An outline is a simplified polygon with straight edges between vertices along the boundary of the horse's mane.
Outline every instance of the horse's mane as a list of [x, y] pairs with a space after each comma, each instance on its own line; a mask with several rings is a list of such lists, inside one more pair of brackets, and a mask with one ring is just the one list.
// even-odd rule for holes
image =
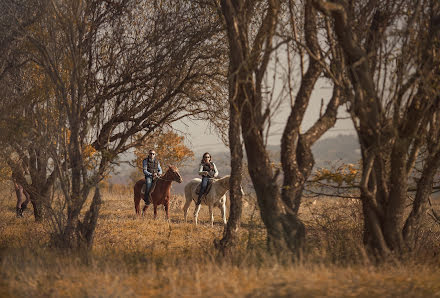
[[173, 165], [170, 165], [169, 168], [170, 169], [176, 172], [177, 171], [178, 171], [177, 167]]
[[165, 172], [163, 176], [166, 176], [168, 174], [172, 174], [169, 172], [178, 172], [178, 171], [177, 167], [173, 166], [170, 165], [166, 171]]

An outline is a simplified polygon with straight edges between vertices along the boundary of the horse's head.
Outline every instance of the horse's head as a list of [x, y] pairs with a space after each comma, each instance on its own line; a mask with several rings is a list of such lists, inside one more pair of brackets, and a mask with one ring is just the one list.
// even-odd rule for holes
[[[223, 177], [218, 180], [217, 179], [218, 183], [221, 183], [223, 188], [229, 189], [229, 187], [230, 175], [228, 175]], [[240, 189], [241, 195], [245, 195], [244, 191], [241, 185], [240, 184]]]
[[168, 169], [166, 174], [169, 175], [169, 179], [176, 182], [181, 183], [183, 180], [179, 172], [177, 167], [173, 166], [170, 165]]

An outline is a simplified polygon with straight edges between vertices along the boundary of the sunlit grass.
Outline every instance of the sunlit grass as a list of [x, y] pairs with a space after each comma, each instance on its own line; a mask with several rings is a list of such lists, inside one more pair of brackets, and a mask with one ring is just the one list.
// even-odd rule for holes
[[[133, 200], [131, 194], [105, 194], [96, 233], [92, 253], [59, 251], [49, 246], [49, 237], [44, 225], [34, 223], [30, 208], [23, 218], [16, 218], [14, 197], [7, 194], [0, 199], [0, 251], [1, 255], [0, 276], [0, 297], [131, 297], [148, 296], [169, 297], [192, 296], [205, 297], [218, 296], [279, 297], [344, 297], [349, 296], [372, 297], [425, 297], [440, 296], [440, 249], [428, 251], [405, 262], [395, 261], [376, 267], [366, 258], [361, 245], [361, 224], [358, 204], [326, 199], [318, 200], [316, 204], [306, 200], [301, 211], [301, 217], [307, 225], [307, 244], [301, 260], [295, 263], [287, 260], [278, 261], [265, 252], [265, 233], [257, 213], [253, 213], [252, 204], [246, 207], [240, 234], [241, 242], [234, 256], [227, 259], [219, 258], [213, 246], [213, 240], [222, 236], [223, 230], [219, 209], [215, 211], [215, 227], [209, 225], [207, 208], [202, 208], [199, 227], [193, 224], [192, 206], [189, 215], [189, 223], [183, 223], [182, 197], [174, 197], [169, 222], [164, 219], [165, 213], [161, 207], [158, 211], [158, 220], [153, 220], [153, 212], [151, 207], [144, 218], [135, 217]], [[432, 226], [430, 239], [433, 243], [440, 233], [437, 226]]]

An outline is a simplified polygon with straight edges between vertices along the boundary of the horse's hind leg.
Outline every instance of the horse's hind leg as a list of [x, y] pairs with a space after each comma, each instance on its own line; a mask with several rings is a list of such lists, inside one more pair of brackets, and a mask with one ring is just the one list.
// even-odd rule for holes
[[134, 199], [135, 209], [135, 211], [136, 215], [140, 216], [141, 215], [140, 210], [140, 200], [137, 200], [136, 196]]

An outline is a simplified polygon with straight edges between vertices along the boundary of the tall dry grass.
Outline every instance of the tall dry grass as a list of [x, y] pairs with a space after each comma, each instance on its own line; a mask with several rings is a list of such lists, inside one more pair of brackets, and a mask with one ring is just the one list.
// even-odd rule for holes
[[90, 253], [81, 252], [69, 253], [51, 248], [47, 230], [44, 224], [35, 224], [31, 212], [27, 211], [24, 218], [15, 218], [15, 197], [8, 191], [3, 191], [0, 201], [0, 297], [140, 297], [144, 296], [171, 297], [189, 296], [208, 297], [236, 296], [243, 297], [352, 297], [429, 297], [440, 296], [440, 270], [439, 227], [433, 224], [428, 226], [424, 236], [425, 246], [420, 246], [418, 253], [403, 261], [394, 261], [378, 266], [371, 264], [366, 257], [361, 244], [362, 233], [360, 206], [356, 202], [324, 198], [305, 202], [301, 210], [301, 217], [307, 225], [307, 242], [301, 260], [294, 262], [287, 260], [277, 261], [265, 251], [265, 232], [253, 203], [247, 205], [240, 234], [241, 240], [235, 255], [227, 259], [219, 258], [213, 248], [213, 239], [221, 237], [223, 229], [220, 219], [220, 211], [216, 210], [214, 227], [210, 227], [206, 207], [202, 208], [200, 226], [194, 226], [191, 218], [189, 223], [183, 223], [182, 197], [173, 197], [170, 222], [164, 221], [164, 212], [161, 207], [158, 220], [153, 220], [151, 207], [145, 219], [135, 217], [132, 195], [128, 192], [120, 191], [105, 193], [93, 249]]

